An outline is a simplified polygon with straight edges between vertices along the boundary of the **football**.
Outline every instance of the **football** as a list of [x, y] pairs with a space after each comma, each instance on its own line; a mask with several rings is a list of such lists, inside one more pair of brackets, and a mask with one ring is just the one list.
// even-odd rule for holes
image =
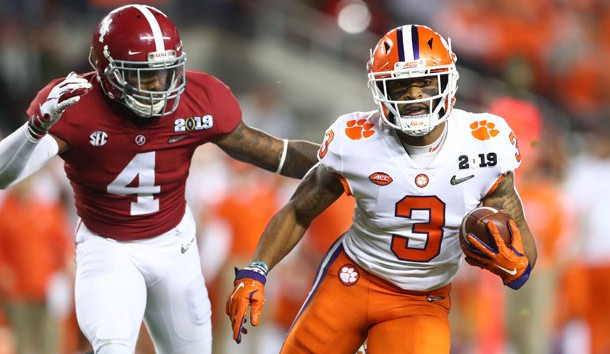
[[512, 218], [504, 211], [489, 207], [478, 207], [467, 213], [463, 219], [459, 230], [460, 244], [469, 248], [470, 244], [466, 237], [469, 233], [474, 235], [481, 241], [490, 247], [497, 250], [497, 245], [492, 235], [488, 232], [487, 225], [488, 222], [492, 221], [497, 227], [501, 237], [507, 245], [511, 243], [511, 235], [509, 223]]

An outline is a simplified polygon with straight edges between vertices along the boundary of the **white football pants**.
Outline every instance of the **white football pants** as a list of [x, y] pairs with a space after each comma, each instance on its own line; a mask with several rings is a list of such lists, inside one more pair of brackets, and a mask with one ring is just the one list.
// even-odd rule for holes
[[76, 232], [76, 273], [75, 296], [77, 318], [80, 327], [96, 352], [106, 345], [127, 347], [134, 353], [139, 330], [143, 318], [154, 342], [157, 352], [161, 354], [210, 354], [212, 346], [211, 329], [211, 307], [201, 270], [194, 219], [188, 206], [182, 221], [173, 229], [155, 238], [126, 242], [120, 242], [93, 234], [82, 222]]

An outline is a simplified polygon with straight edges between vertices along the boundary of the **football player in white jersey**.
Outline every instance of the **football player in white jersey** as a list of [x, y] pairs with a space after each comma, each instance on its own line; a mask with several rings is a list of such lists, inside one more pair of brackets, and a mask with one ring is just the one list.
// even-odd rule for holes
[[377, 44], [368, 63], [368, 82], [378, 109], [370, 112], [355, 112], [341, 116], [328, 129], [318, 154], [319, 163], [307, 174], [288, 203], [272, 219], [263, 234], [251, 263], [236, 273], [235, 288], [228, 296], [226, 311], [232, 322], [234, 339], [240, 342], [247, 311], [251, 305], [250, 321], [254, 326], [259, 323], [263, 303], [266, 275], [301, 239], [312, 220], [330, 205], [344, 192], [357, 199], [352, 226], [330, 249], [320, 265], [312, 290], [287, 335], [281, 353], [354, 353], [366, 339], [368, 353], [402, 353], [429, 354], [450, 353], [450, 334], [448, 316], [450, 305], [450, 287], [463, 254], [458, 237], [458, 229], [464, 214], [482, 204], [507, 211], [515, 221], [511, 226], [513, 236], [510, 244], [504, 244], [493, 224], [488, 228], [498, 244], [498, 250], [488, 248], [469, 235], [475, 250], [465, 250], [467, 262], [496, 273], [507, 286], [518, 290], [527, 280], [536, 260], [535, 242], [524, 217], [522, 205], [514, 185], [513, 171], [519, 166], [521, 158], [515, 136], [503, 118], [485, 113], [472, 113], [453, 108], [458, 76], [450, 43], [430, 28], [419, 25], [404, 25], [391, 30]]

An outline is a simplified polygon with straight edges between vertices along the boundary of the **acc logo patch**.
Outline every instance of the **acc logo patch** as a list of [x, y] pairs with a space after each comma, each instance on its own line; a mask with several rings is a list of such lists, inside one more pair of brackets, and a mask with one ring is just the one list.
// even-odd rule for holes
[[393, 182], [393, 180], [388, 174], [381, 172], [375, 172], [369, 176], [369, 179], [374, 183], [378, 185], [383, 186], [387, 185]]
[[351, 264], [346, 264], [342, 266], [340, 271], [338, 275], [339, 281], [345, 286], [351, 286], [355, 285], [358, 281], [360, 277], [359, 270], [355, 265]]

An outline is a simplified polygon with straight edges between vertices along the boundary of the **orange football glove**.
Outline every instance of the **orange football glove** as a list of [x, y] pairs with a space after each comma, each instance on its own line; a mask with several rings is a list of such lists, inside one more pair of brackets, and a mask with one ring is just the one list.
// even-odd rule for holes
[[225, 310], [231, 321], [233, 332], [233, 338], [238, 344], [241, 343], [241, 334], [247, 334], [247, 329], [243, 326], [247, 321], [246, 316], [249, 305], [251, 307], [250, 316], [250, 321], [253, 326], [258, 326], [264, 302], [264, 287], [266, 280], [266, 270], [259, 266], [252, 266], [252, 264], [247, 267], [239, 270], [235, 267], [236, 277], [234, 283], [234, 289], [228, 296]]
[[493, 222], [488, 222], [487, 227], [494, 239], [499, 250], [494, 249], [481, 242], [474, 234], [468, 234], [467, 237], [471, 247], [461, 247], [466, 256], [465, 261], [471, 265], [486, 269], [502, 278], [504, 285], [514, 289], [518, 289], [525, 284], [529, 277], [531, 271], [531, 267], [527, 258], [524, 253], [523, 245], [520, 232], [515, 223], [511, 219], [510, 224], [511, 242], [508, 246], [502, 239], [496, 226]]

